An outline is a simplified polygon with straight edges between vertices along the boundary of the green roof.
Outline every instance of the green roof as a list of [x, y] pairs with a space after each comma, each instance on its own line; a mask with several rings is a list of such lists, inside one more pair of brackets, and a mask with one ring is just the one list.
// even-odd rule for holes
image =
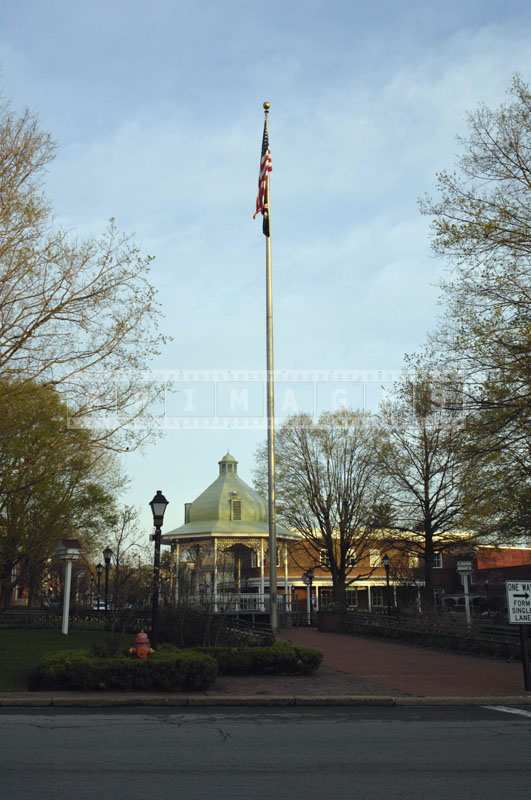
[[[189, 505], [188, 522], [179, 528], [164, 534], [163, 539], [175, 536], [192, 536], [203, 534], [266, 536], [268, 532], [268, 516], [266, 500], [237, 475], [237, 460], [228, 452], [219, 462], [219, 476]], [[291, 536], [289, 532], [277, 526], [278, 536]]]

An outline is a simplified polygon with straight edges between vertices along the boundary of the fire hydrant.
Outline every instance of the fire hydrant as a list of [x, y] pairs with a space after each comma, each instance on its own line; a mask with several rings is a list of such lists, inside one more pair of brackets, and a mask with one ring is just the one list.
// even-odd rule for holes
[[140, 659], [146, 659], [150, 654], [154, 652], [150, 645], [150, 642], [148, 636], [145, 632], [141, 631], [136, 636], [133, 647], [129, 649], [129, 653]]

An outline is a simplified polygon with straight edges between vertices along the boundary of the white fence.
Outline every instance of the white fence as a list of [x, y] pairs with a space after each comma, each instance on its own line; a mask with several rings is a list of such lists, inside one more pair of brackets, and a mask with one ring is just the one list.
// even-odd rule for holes
[[[189, 597], [189, 604], [209, 608], [219, 613], [230, 612], [269, 612], [269, 595], [261, 595], [257, 593], [241, 593], [239, 594], [218, 594], [215, 596], [211, 594], [206, 594], [194, 595]], [[278, 595], [278, 606], [280, 611], [290, 611], [289, 597], [286, 605], [286, 598], [282, 595]]]

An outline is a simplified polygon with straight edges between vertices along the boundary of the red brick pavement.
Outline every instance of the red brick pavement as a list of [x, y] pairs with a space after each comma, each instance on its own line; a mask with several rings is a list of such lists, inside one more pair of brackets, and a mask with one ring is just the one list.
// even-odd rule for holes
[[355, 681], [379, 694], [407, 694], [417, 696], [465, 697], [515, 695], [525, 695], [521, 663], [464, 655], [378, 639], [319, 632], [313, 629], [293, 628], [282, 632], [281, 638], [300, 645], [319, 649], [324, 655], [322, 668], [328, 673], [348, 675]]
[[[313, 629], [293, 628], [281, 632], [280, 638], [320, 650], [324, 656], [323, 665], [313, 676], [220, 676], [213, 687], [199, 695], [206, 697], [219, 697], [228, 699], [242, 697], [287, 697], [322, 698], [353, 695], [364, 696], [468, 697], [499, 696], [524, 696], [522, 669], [519, 663], [509, 663], [499, 660], [461, 655], [383, 640], [319, 632]], [[9, 693], [4, 696], [27, 704], [28, 699], [35, 699], [51, 693]], [[78, 693], [66, 692], [52, 692], [58, 702], [75, 704]], [[105, 703], [113, 698], [114, 693], [90, 693], [90, 700]], [[138, 696], [119, 692], [119, 700]]]

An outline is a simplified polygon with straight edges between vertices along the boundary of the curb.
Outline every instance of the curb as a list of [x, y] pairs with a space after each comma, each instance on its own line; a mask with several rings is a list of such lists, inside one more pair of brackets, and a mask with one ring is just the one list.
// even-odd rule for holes
[[253, 695], [245, 696], [210, 696], [194, 695], [188, 696], [148, 695], [100, 696], [82, 695], [71, 697], [37, 696], [20, 696], [16, 697], [0, 696], [0, 708], [41, 708], [45, 707], [72, 708], [177, 707], [346, 707], [444, 706], [513, 705], [531, 705], [531, 694], [526, 695], [474, 697], [406, 696], [339, 695], [333, 696], [272, 696], [266, 697]]
[[417, 705], [434, 706], [472, 706], [495, 705], [531, 705], [531, 695], [504, 696], [460, 697], [456, 696], [448, 697], [432, 696], [422, 697], [404, 696], [395, 698], [395, 705], [400, 706], [413, 706]]

